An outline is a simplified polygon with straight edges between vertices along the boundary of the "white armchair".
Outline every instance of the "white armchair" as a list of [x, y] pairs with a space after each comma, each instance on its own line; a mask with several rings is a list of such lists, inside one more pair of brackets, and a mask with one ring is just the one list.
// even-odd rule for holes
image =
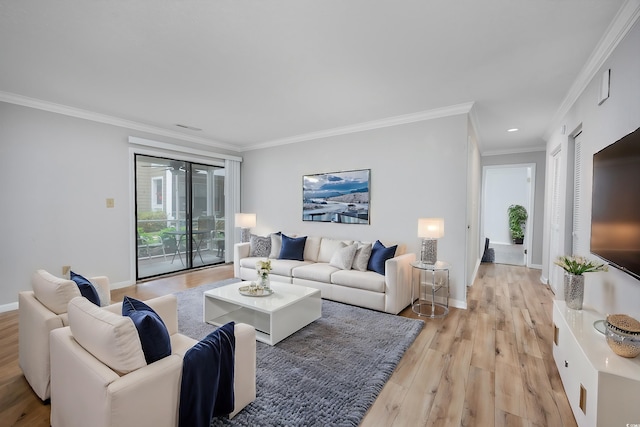
[[[72, 298], [82, 295], [75, 282], [54, 276], [44, 270], [37, 270], [32, 277], [32, 291], [19, 292], [19, 364], [29, 384], [40, 399], [45, 400], [50, 397], [50, 373], [49, 334], [51, 330], [67, 326], [67, 305]], [[102, 305], [110, 305], [110, 288], [109, 279], [103, 276], [89, 278], [96, 288]]]
[[[178, 333], [177, 312], [177, 300], [173, 294], [145, 301], [163, 320], [170, 335], [172, 354], [148, 365], [144, 359], [136, 329], [130, 319], [121, 315], [121, 302], [102, 309], [92, 306], [85, 298], [75, 298], [69, 305], [69, 327], [54, 330], [51, 334], [51, 427], [111, 427], [131, 425], [161, 427], [165, 426], [176, 427], [178, 419], [183, 356], [197, 341]], [[256, 353], [255, 328], [245, 324], [235, 324], [236, 347], [234, 360], [236, 368], [234, 382], [235, 405], [232, 417], [256, 398]]]

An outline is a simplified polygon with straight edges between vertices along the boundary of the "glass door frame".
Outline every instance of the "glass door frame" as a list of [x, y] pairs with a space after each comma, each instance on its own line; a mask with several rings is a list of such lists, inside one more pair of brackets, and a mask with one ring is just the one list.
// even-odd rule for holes
[[[194, 266], [194, 255], [202, 257], [201, 253], [194, 254], [194, 222], [193, 217], [194, 199], [193, 186], [194, 188], [193, 169], [211, 168], [211, 173], [218, 169], [225, 170], [225, 164], [223, 160], [218, 161], [201, 157], [197, 158], [176, 153], [169, 153], [161, 151], [130, 148], [131, 164], [133, 211], [132, 219], [133, 229], [131, 234], [134, 238], [135, 243], [132, 260], [132, 273], [136, 281], [145, 280], [150, 278], [197, 268], [225, 263], [224, 259], [206, 264], [204, 260], [201, 265]], [[151, 157], [166, 162], [175, 161], [184, 163], [184, 179], [182, 183], [184, 195], [184, 234], [184, 238], [179, 237], [178, 244], [184, 244], [184, 264], [184, 268], [172, 269], [164, 272], [152, 273], [141, 273], [140, 268], [141, 259], [140, 248], [141, 244], [138, 229], [139, 224], [138, 199], [138, 181], [137, 164], [140, 156]], [[216, 185], [206, 190], [211, 192], [211, 199], [215, 204], [216, 194]], [[175, 220], [176, 237], [181, 230], [179, 214]], [[177, 212], [181, 210], [180, 200], [176, 197], [173, 209]], [[162, 179], [164, 188], [169, 187], [168, 174], [164, 174]], [[148, 246], [145, 253], [152, 259]], [[177, 251], [179, 256], [182, 249], [179, 245]], [[174, 194], [178, 195], [178, 189], [173, 189]], [[223, 195], [223, 203], [226, 203], [226, 196]], [[164, 245], [161, 250], [164, 254]], [[175, 251], [172, 258], [175, 259]], [[176, 182], [182, 181], [178, 178]], [[165, 259], [169, 255], [164, 255]]]

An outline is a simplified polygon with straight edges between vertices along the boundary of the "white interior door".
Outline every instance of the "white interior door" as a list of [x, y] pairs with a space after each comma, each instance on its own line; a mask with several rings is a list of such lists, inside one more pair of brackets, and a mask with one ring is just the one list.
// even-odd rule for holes
[[[534, 206], [533, 200], [535, 176], [535, 164], [516, 164], [514, 165], [502, 165], [484, 166], [483, 171], [482, 226], [483, 236], [490, 239], [490, 247], [494, 249], [496, 263], [526, 266], [530, 265], [532, 242], [532, 230]], [[525, 227], [525, 235], [524, 244], [513, 244], [510, 233], [507, 209], [512, 204], [520, 204], [527, 210], [528, 216]]]
[[550, 229], [549, 271], [549, 284], [554, 293], [558, 295], [562, 281], [562, 269], [555, 264], [555, 260], [561, 253], [560, 219], [561, 221], [560, 198], [560, 150], [552, 154], [551, 163], [551, 175], [552, 191], [551, 206]]

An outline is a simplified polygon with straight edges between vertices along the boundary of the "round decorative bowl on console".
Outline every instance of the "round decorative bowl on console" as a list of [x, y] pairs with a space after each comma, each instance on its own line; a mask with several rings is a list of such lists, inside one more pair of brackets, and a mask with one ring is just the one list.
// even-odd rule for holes
[[629, 358], [634, 358], [640, 354], [640, 322], [630, 316], [621, 314], [608, 315], [604, 323], [606, 330], [606, 340], [611, 349], [618, 355]]

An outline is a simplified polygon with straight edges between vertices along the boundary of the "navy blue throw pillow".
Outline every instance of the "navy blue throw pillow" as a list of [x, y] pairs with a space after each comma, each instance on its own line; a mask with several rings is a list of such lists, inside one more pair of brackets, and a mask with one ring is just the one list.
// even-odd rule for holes
[[130, 317], [137, 329], [147, 364], [150, 364], [171, 354], [171, 348], [170, 337], [166, 326], [158, 314], [151, 308], [141, 301], [125, 296], [122, 307], [122, 315]]
[[97, 291], [94, 286], [89, 280], [82, 276], [71, 271], [70, 272], [70, 279], [75, 282], [78, 287], [80, 291], [82, 296], [86, 298], [93, 303], [98, 306], [100, 306], [100, 299]]
[[378, 239], [373, 246], [371, 255], [368, 264], [367, 269], [378, 273], [384, 275], [385, 273], [385, 264], [386, 260], [394, 257], [398, 245], [396, 245], [386, 248]]
[[283, 259], [303, 261], [304, 259], [304, 249], [307, 237], [292, 238], [282, 233], [282, 245], [280, 253], [278, 259]]

